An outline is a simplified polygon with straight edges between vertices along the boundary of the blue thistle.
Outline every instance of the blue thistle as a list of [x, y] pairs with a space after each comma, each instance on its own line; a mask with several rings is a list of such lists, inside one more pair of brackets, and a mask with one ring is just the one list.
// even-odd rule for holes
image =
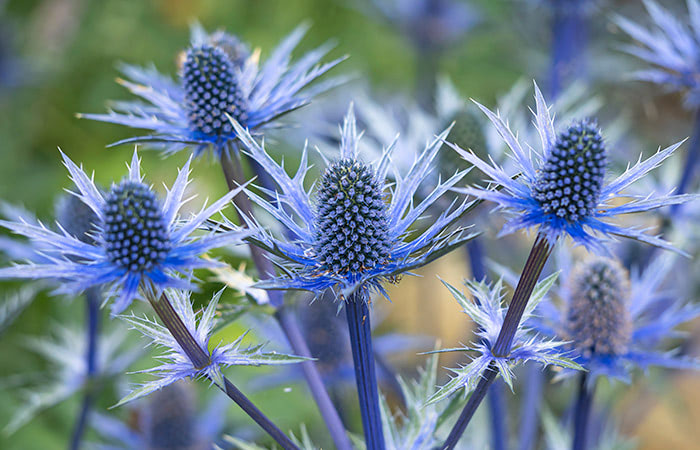
[[[248, 218], [251, 227], [260, 231], [250, 239], [278, 258], [285, 269], [285, 275], [262, 281], [258, 286], [270, 289], [298, 289], [311, 291], [318, 296], [330, 288], [344, 303], [349, 331], [364, 432], [368, 448], [381, 449], [385, 448], [375, 373], [368, 302], [373, 291], [387, 295], [381, 283], [398, 281], [399, 275], [426, 264], [472, 238], [464, 234], [464, 229], [454, 225], [471, 204], [465, 201], [458, 205], [452, 204], [421, 233], [415, 233], [412, 240], [406, 240], [411, 228], [426, 210], [466, 174], [460, 171], [438, 186], [414, 206], [413, 201], [419, 186], [429, 175], [432, 162], [441, 146], [441, 141], [436, 139], [426, 146], [406, 175], [396, 174], [394, 185], [387, 178], [392, 148], [386, 149], [376, 165], [368, 164], [359, 159], [359, 140], [352, 105], [348, 111], [342, 130], [339, 160], [328, 163], [319, 184], [315, 204], [304, 186], [304, 177], [309, 170], [306, 149], [302, 152], [302, 160], [295, 176], [291, 178], [239, 124], [233, 123], [248, 155], [262, 166], [279, 185], [278, 192], [262, 191], [273, 196], [273, 202], [250, 191], [250, 198], [280, 221], [295, 238], [289, 240], [274, 236]], [[384, 196], [390, 185], [393, 189], [390, 201]]]
[[209, 267], [216, 264], [198, 257], [212, 248], [240, 242], [246, 234], [237, 228], [224, 232], [199, 236], [191, 236], [207, 219], [227, 205], [240, 190], [230, 192], [186, 221], [179, 220], [177, 214], [183, 203], [183, 195], [188, 182], [190, 159], [180, 171], [174, 185], [162, 203], [151, 188], [143, 182], [138, 155], [134, 152], [128, 176], [112, 186], [107, 193], [102, 194], [91, 179], [63, 153], [63, 160], [77, 188], [75, 196], [88, 206], [98, 219], [90, 242], [86, 242], [64, 230], [52, 231], [40, 223], [30, 223], [22, 219], [0, 221], [0, 225], [31, 240], [36, 251], [44, 255], [43, 259], [0, 269], [0, 278], [59, 279], [62, 284], [61, 292], [79, 292], [93, 286], [112, 285], [112, 294], [119, 293], [112, 307], [112, 314], [117, 314], [124, 310], [136, 296], [139, 287], [189, 287], [189, 283], [177, 277], [176, 273], [184, 273], [196, 268]]
[[[679, 336], [676, 326], [700, 315], [700, 307], [685, 305], [672, 293], [661, 289], [676, 261], [672, 255], [663, 255], [654, 259], [644, 271], [631, 275], [615, 258], [591, 257], [574, 265], [568, 282], [560, 286], [558, 294], [562, 301], [561, 306], [557, 307], [549, 303], [543, 303], [538, 311], [541, 318], [534, 322], [537, 329], [547, 335], [569, 341], [573, 359], [589, 371], [588, 378], [591, 385], [600, 376], [629, 381], [631, 372], [635, 367], [645, 369], [651, 365], [672, 368], [700, 368], [698, 361], [655, 350], [665, 338]], [[571, 264], [563, 254], [559, 265], [567, 267]], [[561, 376], [571, 374], [565, 370]]]
[[[540, 136], [542, 150], [526, 149], [513, 134], [501, 117], [477, 103], [493, 124], [512, 152], [521, 174], [510, 174], [496, 164], [490, 164], [479, 158], [472, 152], [466, 152], [457, 146], [450, 144], [462, 157], [490, 177], [491, 183], [503, 190], [479, 188], [458, 189], [465, 193], [493, 202], [516, 216], [506, 223], [501, 234], [507, 234], [523, 228], [538, 227], [540, 234], [552, 245], [561, 235], [568, 235], [576, 243], [593, 250], [604, 251], [603, 242], [616, 237], [630, 238], [663, 248], [674, 249], [670, 244], [658, 237], [646, 234], [644, 229], [614, 225], [606, 220], [618, 215], [643, 212], [692, 200], [695, 196], [670, 194], [640, 197], [620, 194], [629, 186], [657, 167], [683, 143], [677, 143], [634, 165], [612, 181], [605, 183], [607, 150], [595, 123], [589, 120], [575, 122], [566, 130], [557, 135], [547, 106], [539, 89], [535, 83], [536, 114], [536, 126]], [[613, 205], [611, 201], [626, 196], [632, 198], [628, 203]]]
[[236, 37], [220, 31], [209, 35], [197, 27], [193, 30], [192, 45], [183, 55], [179, 83], [161, 74], [154, 68], [145, 69], [127, 65], [122, 69], [128, 80], [119, 80], [125, 87], [148, 104], [139, 101], [119, 102], [109, 114], [85, 114], [80, 117], [150, 130], [152, 134], [125, 139], [112, 145], [130, 142], [147, 142], [162, 149], [169, 154], [192, 146], [195, 157], [212, 148], [217, 157], [235, 148], [237, 135], [230, 124], [230, 116], [252, 131], [278, 125], [277, 119], [286, 114], [307, 104], [317, 94], [337, 84], [339, 80], [331, 80], [312, 89], [303, 89], [345, 58], [339, 58], [324, 64], [317, 63], [331, 48], [326, 44], [306, 54], [297, 62], [290, 66], [290, 54], [306, 32], [306, 27], [300, 26], [285, 38], [262, 67], [258, 67], [259, 52], [250, 52], [247, 46]]

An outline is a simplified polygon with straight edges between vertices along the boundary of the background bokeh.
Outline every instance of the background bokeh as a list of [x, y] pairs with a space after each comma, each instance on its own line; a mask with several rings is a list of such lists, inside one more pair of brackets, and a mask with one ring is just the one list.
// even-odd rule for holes
[[[107, 99], [127, 99], [127, 92], [115, 82], [118, 61], [143, 65], [153, 62], [161, 71], [175, 74], [175, 56], [188, 44], [190, 23], [196, 18], [207, 30], [224, 28], [263, 50], [263, 55], [299, 23], [309, 20], [311, 27], [297, 53], [331, 39], [337, 44], [331, 56], [350, 55], [333, 73], [351, 73], [368, 81], [378, 92], [412, 94], [417, 64], [421, 64], [403, 38], [379, 20], [372, 20], [352, 6], [353, 0], [151, 0], [19, 0], [0, 3], [0, 68], [9, 63], [14, 74], [9, 82], [0, 86], [0, 200], [23, 205], [49, 221], [58, 192], [71, 185], [60, 162], [57, 146], [96, 175], [97, 182], [106, 185], [122, 176], [132, 148], [105, 149], [106, 144], [128, 136], [130, 132], [122, 127], [76, 119], [75, 112], [103, 112]], [[482, 21], [463, 41], [447, 52], [440, 66], [466, 98], [472, 97], [489, 106], [519, 78], [534, 79], [546, 73], [548, 38], [545, 13], [537, 1], [474, 0], [482, 12]], [[623, 80], [630, 62], [615, 52], [616, 31], [605, 18], [610, 11], [639, 11], [638, 1], [605, 1], [593, 29], [591, 72], [600, 79], [598, 91], [606, 101], [603, 116], [624, 115], [639, 134], [629, 137], [637, 153], [675, 142], [689, 133], [690, 115], [681, 109], [678, 96], [664, 95], [657, 89]], [[700, 448], [700, 381], [687, 373], [664, 377], [655, 372], [630, 388], [614, 391], [621, 399], [616, 411], [624, 432], [639, 437], [641, 448]], [[393, 303], [376, 305], [380, 313], [387, 316], [380, 328], [439, 337], [447, 347], [469, 339], [470, 325], [434, 274], [456, 284], [469, 273], [459, 251], [421, 272], [422, 278], [406, 278], [392, 293]], [[47, 363], [26, 348], [27, 336], [45, 335], [56, 323], [81, 322], [83, 304], [40, 296], [0, 340], [0, 427], [8, 421], [19, 402], [16, 389], [33, 377], [41, 379]], [[0, 435], [0, 449], [63, 449], [79, 400], [74, 399], [46, 412], [11, 436]], [[302, 386], [289, 384], [261, 390], [253, 396], [264, 411], [271, 411], [283, 429], [295, 427], [305, 417], [311, 433], [323, 443], [323, 432]], [[164, 160], [156, 152], [141, 153], [148, 178], [158, 186], [171, 182], [186, 158], [185, 153]], [[218, 165], [204, 160], [194, 166], [193, 175], [200, 199], [219, 196], [225, 191]], [[521, 239], [513, 253], [499, 262], [516, 266], [524, 259], [525, 239]], [[265, 370], [229, 369], [233, 379], [254, 378]], [[396, 361], [397, 365], [409, 367], [424, 360], [414, 356]], [[232, 422], [250, 425], [232, 410]], [[17, 283], [2, 283], [0, 291], [16, 289]], [[288, 147], [279, 145], [292, 160]], [[517, 421], [517, 410], [510, 415]]]

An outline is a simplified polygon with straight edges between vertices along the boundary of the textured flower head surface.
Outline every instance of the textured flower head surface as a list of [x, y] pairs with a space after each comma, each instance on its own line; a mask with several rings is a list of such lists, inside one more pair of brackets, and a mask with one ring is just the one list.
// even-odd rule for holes
[[637, 79], [662, 85], [671, 90], [685, 92], [685, 102], [688, 107], [695, 108], [700, 102], [700, 3], [696, 0], [687, 0], [689, 24], [682, 23], [667, 10], [652, 0], [643, 0], [653, 26], [648, 29], [622, 16], [616, 16], [613, 21], [634, 40], [638, 42], [638, 45], [626, 45], [622, 47], [624, 51], [656, 67], [638, 71], [634, 74]]
[[232, 365], [251, 366], [288, 364], [305, 361], [306, 358], [287, 355], [275, 352], [263, 352], [263, 345], [244, 347], [242, 343], [245, 334], [228, 344], [219, 343], [210, 351], [210, 340], [215, 324], [215, 312], [223, 290], [215, 294], [202, 312], [194, 313], [189, 292], [180, 290], [166, 290], [165, 292], [173, 307], [189, 332], [203, 351], [208, 354], [208, 364], [202, 367], [194, 367], [191, 359], [178, 343], [169, 330], [150, 318], [131, 315], [121, 317], [150, 340], [151, 344], [164, 348], [167, 352], [161, 356], [162, 364], [139, 372], [156, 374], [157, 378], [138, 387], [120, 401], [120, 405], [144, 396], [184, 378], [206, 378], [223, 387], [221, 369]]
[[56, 325], [50, 338], [31, 338], [28, 343], [29, 347], [48, 361], [52, 368], [46, 372], [53, 374], [50, 379], [37, 381], [34, 385], [20, 389], [20, 396], [24, 399], [3, 431], [11, 433], [30, 422], [39, 413], [64, 401], [82, 390], [92, 388], [87, 384], [88, 379], [102, 381], [122, 375], [127, 368], [142, 355], [142, 350], [129, 347], [125, 342], [126, 332], [124, 327], [116, 327], [103, 333], [97, 341], [97, 359], [95, 366], [98, 370], [96, 374], [89, 375], [85, 356], [88, 344], [85, 338], [85, 330]]
[[193, 234], [205, 221], [225, 207], [241, 189], [232, 191], [187, 220], [179, 220], [177, 212], [187, 200], [183, 198], [188, 182], [190, 159], [180, 171], [175, 182], [162, 203], [149, 185], [145, 184], [141, 174], [139, 156], [134, 152], [128, 175], [104, 194], [95, 186], [94, 180], [63, 153], [63, 160], [77, 189], [74, 195], [89, 207], [96, 216], [98, 222], [89, 240], [72, 235], [58, 223], [58, 231], [51, 230], [39, 222], [31, 222], [21, 217], [16, 220], [1, 220], [0, 225], [30, 239], [37, 253], [43, 255], [39, 262], [34, 258], [25, 263], [0, 269], [0, 278], [53, 279], [62, 281], [60, 292], [78, 293], [92, 286], [111, 285], [110, 294], [117, 297], [112, 306], [112, 313], [117, 314], [124, 310], [137, 295], [139, 287], [147, 284], [162, 288], [171, 287], [186, 288], [191, 285], [176, 275], [193, 269], [215, 265], [215, 261], [203, 259], [199, 256], [213, 248], [239, 243], [248, 233], [235, 228], [222, 232], [212, 232], [199, 235]]
[[432, 164], [441, 146], [441, 139], [435, 139], [427, 145], [406, 174], [395, 173], [388, 181], [387, 172], [392, 170], [391, 157], [393, 147], [387, 148], [379, 160], [372, 164], [362, 162], [358, 151], [359, 137], [351, 105], [343, 125], [339, 159], [332, 162], [327, 161], [323, 176], [316, 184], [315, 195], [303, 185], [309, 168], [306, 147], [296, 174], [291, 178], [241, 126], [235, 125], [248, 154], [263, 166], [279, 186], [278, 192], [249, 193], [254, 202], [276, 218], [295, 238], [277, 238], [258, 223], [250, 223], [251, 227], [260, 231], [252, 239], [279, 259], [285, 275], [260, 283], [261, 287], [276, 289], [302, 289], [319, 294], [332, 287], [341, 299], [360, 289], [364, 292], [378, 291], [386, 295], [381, 282], [396, 281], [398, 276], [424, 265], [459, 246], [474, 236], [455, 224], [472, 204], [466, 201], [452, 204], [430, 222], [422, 233], [414, 230], [421, 217], [433, 203], [450, 189], [465, 175], [466, 171], [456, 173], [444, 182], [438, 182], [432, 191], [414, 204], [414, 197], [421, 182], [430, 175]]
[[[614, 180], [606, 183], [607, 155], [606, 145], [595, 122], [587, 119], [574, 122], [566, 129], [556, 135], [552, 118], [540, 90], [535, 83], [536, 112], [535, 119], [541, 142], [541, 152], [528, 145], [523, 146], [501, 117], [477, 103], [493, 124], [510, 149], [520, 173], [509, 173], [493, 161], [489, 163], [455, 145], [450, 144], [462, 157], [487, 175], [494, 188], [469, 188], [456, 190], [493, 202], [514, 216], [505, 225], [501, 234], [508, 234], [520, 229], [535, 227], [553, 244], [561, 235], [568, 235], [575, 243], [599, 252], [606, 252], [603, 242], [618, 237], [630, 238], [663, 248], [676, 250], [663, 239], [645, 233], [645, 229], [615, 225], [606, 220], [619, 215], [642, 212], [692, 200], [697, 196], [668, 194], [640, 196], [625, 193], [626, 188], [662, 163], [683, 143], [677, 143], [642, 161], [640, 156], [639, 161]], [[620, 204], [624, 197], [630, 201]]]
[[419, 50], [440, 50], [459, 41], [470, 30], [479, 22], [480, 18], [475, 8], [462, 1], [454, 0], [370, 0], [371, 7], [367, 8], [367, 14], [371, 17], [375, 17], [377, 11], [389, 23], [403, 33]]
[[303, 55], [296, 63], [290, 63], [290, 54], [306, 32], [306, 27], [300, 26], [282, 41], [263, 65], [259, 66], [260, 51], [250, 52], [245, 44], [232, 35], [220, 31], [208, 34], [195, 26], [190, 49], [185, 52], [177, 82], [157, 71], [154, 67], [144, 68], [125, 66], [123, 72], [127, 79], [119, 82], [142, 100], [116, 103], [108, 114], [86, 114], [81, 117], [124, 125], [133, 128], [151, 130], [152, 134], [128, 138], [113, 145], [131, 142], [143, 142], [162, 149], [167, 155], [189, 147], [193, 148], [195, 157], [212, 148], [217, 155], [235, 149], [237, 136], [230, 123], [230, 116], [252, 131], [277, 125], [281, 116], [305, 105], [316, 95], [338, 84], [340, 80], [333, 80], [305, 89], [312, 82], [345, 58], [339, 58], [323, 65], [318, 62], [330, 49], [330, 45], [324, 45]]
[[[629, 381], [633, 368], [646, 369], [651, 366], [684, 369], [700, 369], [700, 361], [680, 356], [677, 352], [657, 350], [667, 338], [677, 338], [683, 335], [675, 329], [679, 325], [700, 315], [700, 307], [682, 302], [674, 292], [666, 287], [666, 282], [678, 258], [672, 254], [658, 255], [643, 272], [635, 271], [630, 274], [616, 259], [600, 257], [589, 257], [573, 265], [569, 255], [559, 252], [558, 264], [561, 271], [570, 274], [569, 279], [558, 286], [557, 295], [562, 302], [557, 306], [549, 300], [541, 303], [537, 311], [538, 316], [532, 323], [541, 333], [568, 341], [567, 348], [571, 349], [573, 359], [590, 371], [591, 382], [600, 376]], [[572, 372], [562, 371], [564, 377]]]
[[227, 399], [217, 391], [212, 391], [214, 394], [202, 410], [198, 407], [193, 384], [181, 381], [172, 384], [144, 399], [135, 403], [136, 407], [129, 411], [128, 417], [132, 420], [123, 421], [112, 415], [95, 413], [91, 419], [91, 424], [105, 443], [90, 446], [101, 450], [132, 449], [196, 449], [207, 450], [216, 448], [214, 444], [220, 442], [226, 423]]
[[502, 327], [507, 308], [503, 304], [504, 293], [501, 279], [492, 286], [482, 282], [466, 281], [465, 285], [474, 301], [470, 300], [466, 295], [448, 283], [444, 283], [466, 313], [478, 327], [477, 335], [480, 341], [470, 347], [464, 346], [460, 348], [444, 349], [437, 352], [476, 352], [478, 356], [472, 358], [471, 363], [456, 369], [451, 369], [455, 376], [429, 399], [430, 404], [445, 399], [463, 387], [465, 396], [473, 390], [489, 366], [493, 363], [509, 387], [513, 388], [513, 366], [532, 360], [546, 365], [552, 365], [579, 371], [582, 367], [569, 358], [569, 353], [562, 348], [564, 342], [553, 339], [545, 339], [532, 333], [532, 330], [523, 325], [532, 315], [534, 310], [554, 283], [559, 274], [553, 274], [536, 285], [514, 338], [512, 349], [507, 356], [494, 355], [491, 350], [495, 343]]

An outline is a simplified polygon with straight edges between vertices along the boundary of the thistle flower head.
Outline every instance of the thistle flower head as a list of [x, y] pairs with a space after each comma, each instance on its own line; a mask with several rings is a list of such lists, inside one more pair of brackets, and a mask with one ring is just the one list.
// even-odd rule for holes
[[211, 148], [217, 156], [237, 148], [237, 135], [230, 124], [230, 117], [256, 133], [268, 126], [278, 125], [278, 118], [308, 103], [317, 94], [338, 84], [341, 80], [332, 80], [313, 89], [304, 89], [312, 82], [340, 62], [343, 57], [322, 65], [318, 63], [331, 47], [325, 45], [307, 53], [296, 63], [290, 64], [290, 54], [306, 32], [302, 25], [285, 38], [262, 66], [258, 67], [259, 53], [250, 51], [238, 38], [222, 31], [208, 34], [198, 26], [193, 29], [192, 45], [181, 58], [180, 82], [176, 82], [152, 68], [144, 69], [127, 65], [123, 70], [126, 79], [120, 82], [141, 100], [121, 102], [109, 114], [87, 114], [80, 117], [124, 125], [128, 127], [151, 130], [150, 135], [132, 137], [118, 142], [113, 145], [129, 142], [146, 142], [162, 149], [169, 154], [191, 146], [196, 156]]
[[[607, 221], [616, 215], [643, 212], [670, 205], [690, 201], [696, 197], [691, 195], [634, 196], [624, 191], [633, 183], [658, 166], [676, 150], [682, 142], [677, 143], [630, 167], [623, 174], [605, 184], [606, 157], [604, 141], [594, 122], [587, 120], [576, 122], [557, 136], [549, 110], [539, 89], [535, 83], [536, 113], [535, 122], [541, 143], [541, 150], [537, 152], [532, 145], [522, 145], [502, 118], [481, 105], [477, 104], [490, 120], [504, 141], [512, 151], [517, 171], [510, 173], [492, 161], [488, 162], [454, 144], [449, 144], [465, 159], [490, 178], [491, 188], [454, 189], [495, 203], [513, 216], [504, 226], [502, 235], [524, 228], [536, 227], [553, 244], [561, 235], [568, 235], [577, 243], [595, 251], [606, 252], [603, 242], [616, 237], [626, 237], [664, 248], [675, 250], [671, 245], [658, 237], [646, 234], [644, 229], [618, 226]], [[624, 197], [632, 199], [624, 204], [618, 201]]]
[[570, 281], [570, 300], [566, 320], [566, 327], [572, 343], [580, 353], [588, 356], [594, 354], [618, 356], [626, 353], [631, 339], [632, 325], [628, 305], [630, 290], [629, 275], [617, 260], [598, 257], [581, 263], [574, 268]]
[[380, 182], [376, 178], [372, 168], [358, 161], [347, 159], [333, 163], [324, 172], [318, 193], [316, 219], [316, 239], [315, 252], [321, 264], [320, 270], [338, 275], [365, 272], [385, 263], [389, 255], [390, 245], [388, 233], [387, 207]]
[[171, 384], [160, 390], [156, 391], [149, 397], [146, 412], [145, 436], [149, 450], [170, 449], [196, 449], [205, 446], [198, 442], [195, 398], [190, 385], [183, 381]]
[[180, 172], [173, 186], [162, 202], [144, 181], [140, 171], [140, 161], [135, 151], [127, 176], [103, 195], [89, 176], [64, 154], [63, 160], [77, 188], [75, 196], [87, 206], [96, 217], [94, 239], [86, 242], [64, 230], [52, 231], [39, 222], [28, 222], [22, 217], [12, 220], [0, 221], [0, 225], [31, 240], [38, 253], [45, 256], [39, 260], [0, 269], [0, 278], [61, 279], [61, 292], [77, 293], [91, 286], [111, 285], [111, 293], [118, 293], [118, 297], [112, 306], [113, 315], [123, 311], [136, 296], [139, 287], [188, 287], [189, 283], [177, 277], [177, 273], [186, 273], [196, 268], [213, 266], [214, 262], [200, 258], [200, 254], [223, 245], [239, 243], [246, 234], [235, 227], [228, 231], [192, 236], [193, 232], [212, 216], [226, 206], [240, 190], [232, 191], [188, 220], [179, 220], [177, 212], [184, 203], [183, 198], [188, 182], [190, 160]]
[[98, 224], [98, 217], [92, 209], [75, 195], [67, 194], [63, 194], [56, 203], [55, 212], [56, 222], [67, 232], [71, 235], [84, 242], [93, 242]]
[[[589, 371], [591, 382], [600, 376], [629, 381], [632, 369], [653, 366], [683, 369], [700, 369], [700, 364], [697, 360], [677, 355], [675, 351], [667, 352], [661, 348], [665, 339], [679, 336], [677, 326], [700, 315], [700, 308], [681, 301], [675, 291], [667, 287], [668, 276], [677, 262], [677, 256], [671, 253], [657, 256], [642, 273], [635, 270], [628, 274], [617, 259], [594, 257], [572, 264], [570, 253], [562, 250], [556, 257], [560, 270], [571, 273], [568, 282], [560, 284], [556, 292], [562, 303], [556, 305], [549, 300], [542, 302], [531, 322], [532, 326], [541, 333], [550, 337], [567, 341], [574, 360]], [[572, 371], [564, 371], [559, 375], [563, 377], [571, 375]]]
[[[465, 229], [455, 225], [459, 218], [472, 205], [466, 201], [450, 205], [421, 232], [412, 230], [425, 211], [462, 178], [466, 172], [458, 172], [445, 181], [441, 181], [419, 201], [413, 202], [420, 185], [430, 174], [431, 166], [442, 144], [437, 138], [425, 147], [406, 174], [401, 174], [391, 166], [392, 147], [385, 149], [379, 161], [372, 164], [362, 160], [359, 151], [359, 138], [352, 106], [345, 119], [340, 147], [340, 159], [327, 165], [315, 196], [304, 187], [304, 178], [309, 169], [306, 148], [302, 154], [301, 164], [294, 177], [290, 177], [240, 125], [233, 123], [249, 155], [261, 164], [278, 183], [279, 189], [274, 195], [276, 202], [271, 202], [253, 192], [248, 193], [251, 199], [279, 220], [296, 239], [288, 241], [271, 234], [258, 223], [249, 223], [257, 231], [254, 241], [279, 259], [289, 275], [259, 283], [260, 287], [275, 289], [307, 289], [317, 295], [332, 287], [340, 298], [359, 290], [383, 292], [382, 281], [396, 281], [397, 276], [429, 262], [473, 237], [465, 235]], [[387, 174], [393, 169], [395, 180], [387, 180]], [[412, 240], [405, 239], [412, 232]]]
[[229, 56], [222, 48], [208, 45], [191, 47], [187, 52], [181, 73], [188, 118], [192, 128], [208, 137], [224, 137], [230, 135], [233, 130], [228, 115], [243, 123], [247, 123], [247, 100], [241, 91], [234, 69], [234, 63]]
[[586, 119], [571, 125], [557, 137], [554, 147], [538, 173], [534, 185], [534, 197], [538, 201], [543, 212], [554, 215], [572, 224], [592, 215], [597, 207], [604, 179], [606, 164], [606, 151], [600, 132], [594, 124]]
[[640, 70], [633, 74], [637, 79], [661, 85], [672, 91], [685, 92], [685, 106], [694, 109], [700, 103], [700, 39], [700, 3], [696, 0], [687, 0], [689, 24], [685, 24], [666, 9], [652, 0], [644, 0], [644, 5], [652, 21], [652, 27], [646, 28], [622, 16], [616, 16], [614, 22], [633, 39], [637, 41], [637, 45], [623, 45], [622, 50], [655, 67], [650, 69]]

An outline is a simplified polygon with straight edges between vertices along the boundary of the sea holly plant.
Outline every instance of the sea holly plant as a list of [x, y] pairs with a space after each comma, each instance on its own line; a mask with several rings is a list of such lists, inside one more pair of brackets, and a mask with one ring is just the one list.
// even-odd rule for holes
[[479, 381], [493, 365], [510, 388], [514, 390], [514, 382], [513, 368], [530, 360], [536, 361], [546, 366], [552, 365], [575, 370], [584, 369], [573, 360], [564, 348], [564, 342], [552, 339], [544, 339], [534, 334], [530, 328], [524, 326], [537, 306], [558, 278], [557, 272], [536, 285], [522, 317], [522, 322], [515, 334], [513, 343], [509, 354], [503, 355], [493, 354], [493, 349], [503, 324], [507, 308], [503, 306], [504, 293], [502, 279], [491, 285], [484, 282], [466, 281], [465, 285], [473, 301], [458, 289], [448, 283], [443, 282], [465, 312], [478, 327], [477, 333], [479, 340], [470, 347], [464, 346], [460, 348], [442, 349], [436, 352], [475, 352], [478, 356], [472, 357], [472, 361], [466, 365], [452, 370], [453, 376], [449, 382], [443, 386], [429, 398], [428, 403], [438, 402], [447, 398], [462, 389], [465, 398], [476, 388]]
[[[590, 256], [573, 264], [569, 255], [562, 252], [558, 256], [558, 265], [569, 273], [569, 278], [562, 283], [556, 291], [561, 301], [559, 308], [550, 299], [538, 309], [534, 327], [541, 333], [552, 338], [566, 340], [573, 360], [587, 369], [580, 377], [575, 413], [573, 440], [575, 448], [584, 449], [589, 438], [588, 427], [597, 380], [602, 377], [630, 382], [633, 368], [645, 370], [652, 366], [676, 369], [700, 370], [700, 361], [681, 355], [676, 351], [657, 350], [667, 338], [677, 337], [681, 334], [675, 327], [700, 315], [700, 307], [682, 302], [674, 290], [665, 286], [668, 277], [678, 258], [675, 254], [658, 255], [646, 268], [629, 273], [616, 258]], [[561, 371], [559, 378], [572, 376], [572, 371]]]
[[[184, 299], [179, 296], [173, 304], [165, 288], [192, 289], [192, 283], [180, 275], [188, 275], [194, 269], [216, 266], [216, 261], [200, 257], [208, 250], [226, 245], [237, 245], [250, 233], [235, 227], [195, 234], [209, 218], [226, 206], [243, 188], [232, 190], [208, 207], [204, 207], [187, 220], [178, 216], [188, 182], [190, 159], [180, 171], [174, 184], [162, 202], [151, 187], [145, 183], [140, 168], [140, 161], [135, 150], [126, 177], [103, 194], [96, 186], [93, 179], [63, 153], [63, 159], [77, 190], [74, 194], [96, 214], [97, 220], [92, 242], [84, 242], [70, 234], [59, 225], [57, 232], [40, 223], [32, 224], [21, 219], [17, 221], [0, 220], [0, 225], [31, 240], [36, 249], [47, 257], [39, 262], [30, 262], [0, 269], [0, 278], [52, 279], [61, 281], [61, 291], [77, 293], [93, 287], [106, 288], [108, 297], [115, 299], [112, 304], [112, 315], [123, 312], [141, 292], [162, 321], [164, 328], [149, 333], [151, 337], [158, 337], [157, 343], [176, 349], [172, 364], [160, 367], [176, 380], [185, 376], [206, 376], [219, 387], [284, 448], [294, 448], [294, 444], [231, 383], [217, 371], [219, 363], [231, 365], [232, 361], [218, 353], [212, 353], [205, 345], [207, 340], [203, 333], [210, 332], [211, 310], [205, 313], [205, 319], [197, 327], [194, 314], [183, 305]], [[165, 373], [160, 378], [169, 379]]]
[[306, 90], [308, 85], [344, 59], [340, 58], [324, 64], [318, 62], [331, 48], [326, 44], [307, 53], [294, 63], [290, 61], [291, 53], [305, 34], [307, 26], [298, 27], [283, 40], [264, 63], [260, 65], [260, 50], [250, 51], [247, 45], [233, 35], [220, 31], [208, 34], [196, 25], [193, 30], [191, 45], [184, 53], [177, 81], [159, 72], [154, 67], [144, 68], [128, 65], [122, 69], [127, 79], [118, 81], [141, 100], [115, 103], [108, 114], [81, 114], [80, 117], [123, 125], [131, 128], [151, 130], [152, 134], [127, 138], [112, 145], [132, 142], [143, 143], [161, 148], [167, 155], [190, 147], [196, 157], [211, 149], [218, 158], [236, 148], [237, 135], [227, 116], [231, 116], [252, 131], [275, 126], [280, 117], [306, 104], [317, 94], [332, 87], [341, 80], [334, 80]]
[[[562, 236], [568, 236], [577, 244], [596, 252], [605, 252], [605, 243], [616, 237], [625, 237], [663, 248], [674, 250], [673, 246], [660, 238], [647, 234], [640, 228], [613, 224], [608, 221], [618, 215], [643, 212], [691, 200], [695, 196], [666, 194], [638, 197], [622, 192], [630, 185], [658, 166], [680, 146], [680, 142], [658, 152], [645, 160], [641, 159], [616, 178], [606, 184], [607, 150], [600, 131], [594, 121], [586, 119], [575, 122], [557, 134], [547, 105], [539, 89], [535, 83], [536, 110], [534, 114], [541, 145], [539, 151], [530, 145], [523, 146], [500, 116], [481, 105], [477, 104], [490, 120], [510, 149], [520, 173], [509, 173], [495, 163], [489, 163], [454, 145], [450, 144], [464, 159], [488, 176], [493, 187], [486, 188], [472, 187], [456, 190], [496, 204], [510, 216], [500, 234], [508, 234], [521, 229], [537, 228], [537, 235], [518, 282], [498, 336], [490, 350], [496, 357], [504, 357], [509, 355], [521, 321], [536, 283], [555, 244]], [[500, 370], [496, 364], [491, 364], [485, 376], [481, 379], [443, 448], [454, 448], [473, 414]], [[626, 197], [630, 200], [620, 204]]]
[[455, 202], [420, 232], [421, 217], [435, 201], [448, 192], [467, 172], [462, 171], [437, 184], [430, 194], [413, 204], [418, 186], [430, 175], [432, 162], [443, 144], [439, 138], [429, 142], [406, 174], [394, 173], [393, 180], [387, 180], [387, 174], [392, 169], [391, 158], [392, 148], [387, 148], [379, 160], [372, 163], [363, 161], [359, 151], [359, 135], [351, 104], [342, 127], [339, 159], [326, 162], [326, 167], [314, 191], [306, 189], [304, 182], [309, 169], [307, 150], [303, 150], [300, 164], [294, 176], [290, 176], [240, 125], [233, 123], [249, 156], [258, 161], [278, 184], [277, 192], [261, 191], [259, 195], [248, 189], [249, 198], [285, 226], [293, 238], [278, 236], [268, 231], [258, 222], [248, 218], [249, 226], [258, 231], [250, 239], [275, 257], [275, 261], [283, 270], [283, 274], [260, 282], [259, 287], [278, 290], [307, 290], [320, 297], [327, 290], [332, 290], [346, 312], [367, 448], [380, 449], [385, 448], [381, 422], [372, 348], [369, 302], [373, 293], [388, 296], [383, 283], [397, 283], [400, 276], [428, 263], [463, 244], [474, 236], [456, 223], [473, 204], [466, 201]]

